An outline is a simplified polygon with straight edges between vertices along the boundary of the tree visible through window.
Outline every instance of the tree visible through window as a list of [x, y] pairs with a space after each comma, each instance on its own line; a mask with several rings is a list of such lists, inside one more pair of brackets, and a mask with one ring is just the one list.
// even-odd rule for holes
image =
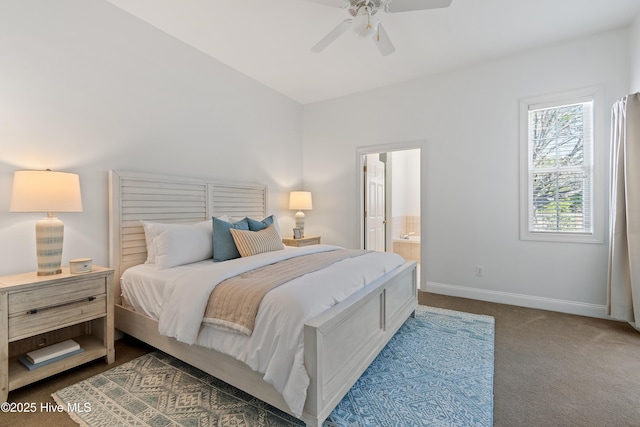
[[529, 105], [528, 120], [528, 231], [536, 233], [578, 233], [591, 234], [593, 230], [592, 220], [593, 154], [593, 99], [562, 103], [562, 105], [544, 106]]

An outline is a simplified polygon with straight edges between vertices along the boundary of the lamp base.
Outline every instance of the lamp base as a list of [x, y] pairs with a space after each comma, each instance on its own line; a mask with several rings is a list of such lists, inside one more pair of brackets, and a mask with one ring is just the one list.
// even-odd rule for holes
[[301, 211], [298, 211], [295, 215], [295, 220], [296, 228], [299, 228], [301, 233], [301, 237], [305, 237], [304, 236], [305, 214]]
[[47, 276], [60, 274], [62, 273], [62, 269], [58, 269], [54, 271], [39, 271], [37, 272], [37, 276]]
[[61, 262], [63, 245], [64, 227], [63, 222], [50, 213], [47, 217], [42, 219], [36, 223], [36, 245], [38, 269], [37, 274], [39, 276], [53, 275], [62, 273]]

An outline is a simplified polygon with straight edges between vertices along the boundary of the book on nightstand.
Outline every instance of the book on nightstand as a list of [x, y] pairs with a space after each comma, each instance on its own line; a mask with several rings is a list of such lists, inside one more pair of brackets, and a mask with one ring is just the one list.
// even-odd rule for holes
[[47, 360], [39, 363], [35, 364], [29, 361], [26, 356], [19, 357], [19, 361], [29, 370], [33, 370], [38, 368], [58, 361], [77, 354], [84, 352], [84, 349], [80, 348], [79, 349]]
[[29, 352], [26, 355], [19, 358], [20, 362], [30, 370], [49, 364], [84, 351], [79, 345], [79, 344], [72, 340], [67, 340], [62, 342]]

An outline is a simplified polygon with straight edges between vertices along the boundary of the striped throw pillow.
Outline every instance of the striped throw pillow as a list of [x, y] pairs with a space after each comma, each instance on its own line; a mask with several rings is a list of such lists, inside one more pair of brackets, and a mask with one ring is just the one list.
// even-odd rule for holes
[[284, 248], [282, 241], [273, 224], [264, 229], [259, 231], [248, 231], [230, 228], [230, 231], [239, 253], [243, 257], [251, 256], [270, 251], [283, 250]]

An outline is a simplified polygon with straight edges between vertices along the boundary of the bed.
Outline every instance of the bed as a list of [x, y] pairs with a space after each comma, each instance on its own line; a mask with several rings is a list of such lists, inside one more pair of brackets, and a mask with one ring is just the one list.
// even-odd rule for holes
[[[262, 185], [218, 182], [194, 178], [121, 171], [109, 171], [110, 214], [109, 219], [110, 249], [110, 263], [115, 272], [115, 324], [116, 328], [204, 371], [302, 420], [309, 426], [320, 426], [355, 382], [417, 306], [416, 262], [404, 262], [326, 310], [306, 320], [301, 328], [303, 332], [303, 365], [309, 380], [302, 411], [294, 413], [282, 393], [263, 379], [264, 375], [228, 354], [198, 345], [193, 345], [159, 333], [159, 322], [153, 313], [132, 307], [121, 299], [120, 279], [127, 270], [141, 269], [147, 259], [147, 246], [141, 221], [191, 224], [221, 216], [267, 218], [267, 187]], [[311, 251], [322, 250], [321, 245]]]

